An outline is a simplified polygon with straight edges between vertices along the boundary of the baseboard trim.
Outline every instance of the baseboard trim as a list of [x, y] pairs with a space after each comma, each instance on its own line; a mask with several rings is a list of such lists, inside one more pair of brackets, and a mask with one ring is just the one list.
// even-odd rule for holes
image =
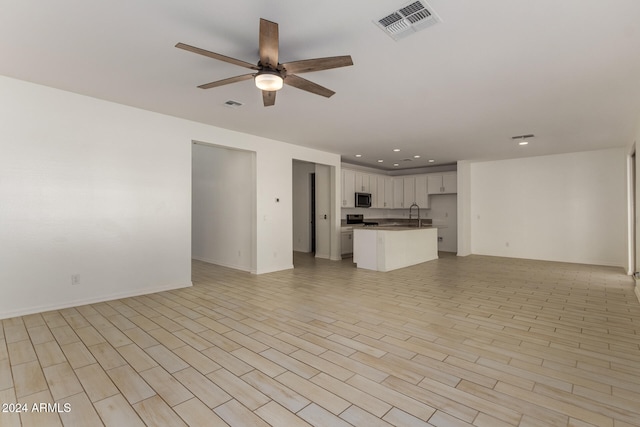
[[203, 262], [233, 269], [241, 271], [249, 272], [253, 271], [249, 269], [246, 266], [242, 266], [223, 262], [216, 260], [198, 257], [192, 256], [192, 259]]
[[5, 319], [33, 314], [75, 307], [126, 298], [172, 290], [186, 288], [194, 285], [191, 281], [187, 284], [173, 285], [169, 285], [158, 287], [139, 289], [133, 292], [122, 292], [99, 297], [75, 300], [59, 304], [46, 305], [34, 307], [7, 312], [0, 313], [0, 320]]
[[292, 264], [282, 268], [267, 269], [258, 271], [257, 270], [255, 274], [259, 275], [261, 274], [265, 274], [289, 270], [294, 269], [294, 265]]
[[523, 255], [509, 254], [484, 253], [482, 252], [474, 252], [470, 255], [490, 256], [493, 257], [518, 259], [538, 261], [552, 262], [572, 264], [586, 265], [621, 268], [626, 274], [627, 268], [625, 263], [618, 263], [608, 260], [586, 259], [558, 259], [542, 258], [528, 257]]

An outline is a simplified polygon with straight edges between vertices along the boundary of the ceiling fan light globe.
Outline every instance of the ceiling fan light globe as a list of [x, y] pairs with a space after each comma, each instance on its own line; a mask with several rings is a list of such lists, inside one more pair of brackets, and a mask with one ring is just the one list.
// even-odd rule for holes
[[260, 73], [255, 76], [255, 83], [257, 87], [261, 90], [268, 91], [275, 91], [280, 90], [283, 86], [283, 78], [277, 74], [267, 73]]

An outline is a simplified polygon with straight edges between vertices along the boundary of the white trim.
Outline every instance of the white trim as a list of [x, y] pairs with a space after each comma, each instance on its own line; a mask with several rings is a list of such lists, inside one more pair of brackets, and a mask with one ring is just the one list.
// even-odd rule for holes
[[253, 271], [252, 274], [265, 274], [269, 273], [285, 271], [294, 269], [294, 265], [292, 264], [284, 268], [276, 268], [265, 270], [257, 271], [254, 273]]
[[192, 256], [192, 259], [195, 260], [207, 263], [224, 267], [229, 268], [240, 271], [247, 272], [251, 272], [254, 270], [250, 270], [245, 267], [238, 265], [222, 262], [212, 259], [204, 258], [200, 257]]
[[253, 268], [250, 270], [245, 269], [238, 266], [226, 263], [217, 262], [217, 261], [209, 259], [205, 259], [197, 257], [193, 257], [193, 259], [199, 261], [224, 267], [256, 275], [289, 270], [294, 268], [294, 265], [292, 263], [284, 268], [275, 268], [263, 270], [258, 271], [258, 270]]
[[160, 287], [151, 287], [144, 289], [139, 289], [134, 292], [122, 292], [96, 298], [80, 299], [67, 302], [63, 304], [45, 305], [34, 307], [30, 307], [27, 309], [0, 313], [0, 320], [5, 319], [33, 314], [64, 309], [115, 300], [143, 295], [153, 294], [166, 291], [185, 288], [193, 286], [192, 281], [187, 284], [181, 285], [168, 285]]
[[628, 253], [626, 270], [628, 275], [633, 275], [636, 269], [635, 267], [636, 249], [634, 246], [635, 238], [634, 234], [636, 233], [635, 226], [635, 192], [636, 192], [633, 172], [635, 167], [634, 163], [635, 143], [627, 156], [627, 236], [628, 242], [627, 249]]

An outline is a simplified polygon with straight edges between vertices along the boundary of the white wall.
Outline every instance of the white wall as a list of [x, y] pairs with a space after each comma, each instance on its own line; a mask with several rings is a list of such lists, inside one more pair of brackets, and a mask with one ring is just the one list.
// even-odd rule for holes
[[477, 163], [471, 163], [471, 252], [477, 254], [626, 267], [627, 260], [626, 245], [627, 240], [626, 209], [626, 149], [617, 149]]
[[457, 194], [443, 194], [441, 195], [433, 195], [429, 196], [429, 203], [430, 209], [426, 210], [421, 216], [424, 218], [431, 218], [434, 226], [438, 226], [438, 251], [457, 252]]
[[310, 211], [311, 207], [310, 192], [311, 174], [315, 172], [315, 165], [311, 163], [296, 161], [293, 162], [293, 250], [306, 253], [311, 252], [311, 237], [310, 239], [311, 220]]
[[[0, 76], [0, 153], [0, 312], [0, 317], [4, 317], [190, 285], [191, 237], [191, 158], [192, 140], [255, 152], [256, 207], [254, 257], [256, 274], [292, 268], [292, 159], [334, 165], [331, 173], [340, 172], [340, 157], [336, 155], [150, 112]], [[332, 233], [339, 238], [339, 193], [332, 191]], [[75, 274], [80, 275], [80, 285], [72, 286], [70, 277]], [[331, 244], [332, 257], [339, 258], [339, 246]]]
[[254, 271], [252, 252], [255, 211], [255, 177], [253, 173], [255, 161], [255, 153], [201, 144], [193, 144], [192, 173], [192, 258], [245, 271]]
[[[174, 127], [166, 126], [162, 116], [47, 88], [0, 77], [0, 147], [0, 290], [0, 318], [13, 315], [190, 285], [190, 160], [191, 142]], [[71, 275], [79, 275], [79, 285], [71, 286]]]
[[471, 163], [468, 161], [459, 161], [457, 165], [457, 238], [458, 242], [457, 247], [457, 256], [467, 256], [471, 254]]

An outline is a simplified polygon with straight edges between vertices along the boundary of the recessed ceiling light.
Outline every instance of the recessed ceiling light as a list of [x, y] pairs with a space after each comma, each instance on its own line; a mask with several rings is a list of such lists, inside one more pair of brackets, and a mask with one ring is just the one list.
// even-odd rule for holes
[[381, 159], [380, 159], [376, 161], [379, 163], [383, 163], [385, 161]]
[[401, 150], [398, 148], [393, 149], [394, 152], [398, 152]]
[[398, 163], [394, 163], [394, 166], [397, 167], [400, 165]]
[[512, 139], [512, 140], [517, 141], [520, 146], [528, 145], [528, 141], [527, 140], [535, 137], [535, 135], [533, 134], [528, 134], [524, 135], [513, 136]]
[[414, 155], [413, 158], [417, 159], [421, 157], [420, 155]]
[[363, 156], [361, 154], [357, 154], [356, 153], [355, 157], [359, 158]]
[[428, 161], [429, 163], [433, 163], [436, 161], [433, 159], [429, 159]]

